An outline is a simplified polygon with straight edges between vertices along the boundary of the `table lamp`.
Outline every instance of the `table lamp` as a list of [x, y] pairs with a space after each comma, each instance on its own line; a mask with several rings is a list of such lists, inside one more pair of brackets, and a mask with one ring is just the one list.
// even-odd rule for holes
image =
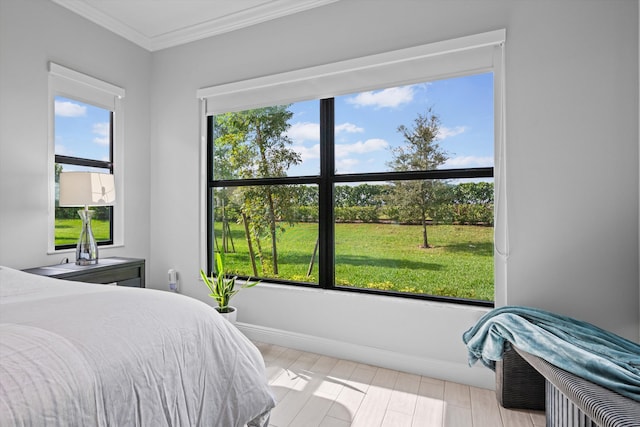
[[82, 228], [76, 248], [76, 265], [83, 265], [98, 264], [98, 247], [91, 228], [91, 221], [94, 211], [89, 210], [88, 206], [112, 206], [115, 200], [115, 191], [114, 176], [110, 174], [90, 172], [61, 172], [59, 179], [59, 207], [85, 207], [77, 212], [82, 220]]

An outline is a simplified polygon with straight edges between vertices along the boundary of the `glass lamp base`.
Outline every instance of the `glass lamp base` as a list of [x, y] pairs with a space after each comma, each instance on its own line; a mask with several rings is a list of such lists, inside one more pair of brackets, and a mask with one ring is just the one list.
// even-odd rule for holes
[[94, 212], [85, 208], [84, 210], [79, 210], [78, 213], [82, 220], [82, 230], [76, 248], [76, 265], [90, 265], [98, 263], [98, 247], [91, 228], [91, 220]]

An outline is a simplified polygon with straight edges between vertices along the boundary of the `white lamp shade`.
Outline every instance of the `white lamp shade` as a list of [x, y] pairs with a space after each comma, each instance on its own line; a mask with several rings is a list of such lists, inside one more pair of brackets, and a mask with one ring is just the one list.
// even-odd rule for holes
[[59, 206], [108, 206], [113, 204], [115, 200], [115, 189], [114, 176], [111, 174], [88, 172], [61, 172], [59, 180]]

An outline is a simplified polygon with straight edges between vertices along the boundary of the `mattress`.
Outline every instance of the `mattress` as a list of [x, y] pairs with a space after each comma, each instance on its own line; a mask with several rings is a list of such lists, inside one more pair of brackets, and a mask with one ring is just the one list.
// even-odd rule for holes
[[0, 426], [173, 426], [266, 427], [275, 403], [266, 380], [264, 362], [257, 348], [232, 325], [207, 304], [187, 296], [151, 289], [110, 286], [66, 281], [34, 275], [0, 266]]

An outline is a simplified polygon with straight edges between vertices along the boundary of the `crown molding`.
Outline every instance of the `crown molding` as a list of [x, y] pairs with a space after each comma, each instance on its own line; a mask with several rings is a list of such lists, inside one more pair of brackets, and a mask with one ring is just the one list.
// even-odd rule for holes
[[154, 51], [233, 31], [285, 16], [333, 3], [340, 0], [276, 0], [256, 7], [179, 30], [153, 38], [150, 50]]
[[236, 30], [270, 20], [322, 6], [339, 1], [340, 0], [274, 0], [255, 7], [217, 18], [198, 24], [182, 28], [156, 36], [147, 36], [87, 3], [83, 1], [73, 0], [51, 0], [54, 2], [128, 40], [152, 52]]
[[55, 3], [83, 17], [132, 42], [148, 50], [152, 49], [152, 39], [105, 13], [95, 8], [88, 3], [82, 1], [72, 0], [51, 0]]

